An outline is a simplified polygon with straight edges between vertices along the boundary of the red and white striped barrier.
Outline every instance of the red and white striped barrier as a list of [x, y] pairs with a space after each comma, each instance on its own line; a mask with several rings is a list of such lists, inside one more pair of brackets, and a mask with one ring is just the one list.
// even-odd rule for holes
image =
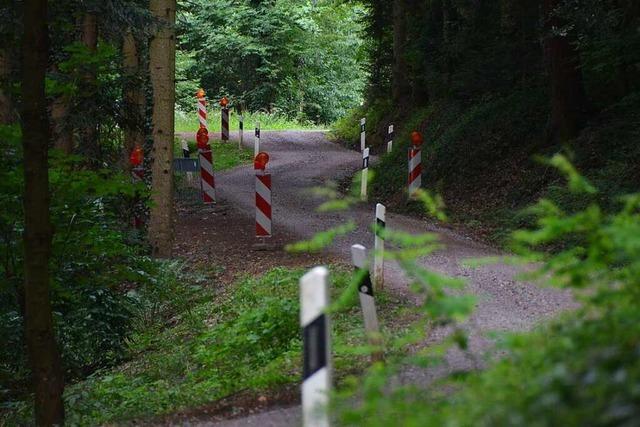
[[224, 142], [229, 140], [229, 108], [223, 107], [221, 110], [221, 138]]
[[215, 203], [216, 199], [215, 184], [213, 165], [212, 153], [211, 149], [199, 149], [199, 159], [201, 174], [201, 185], [203, 201], [206, 204]]
[[206, 104], [207, 106], [206, 97], [205, 99], [203, 95], [202, 97], [198, 97], [197, 101], [198, 107], [198, 115], [200, 126], [201, 127], [208, 128], [207, 121], [207, 111]]
[[[136, 146], [130, 155], [129, 161], [132, 167], [131, 172], [133, 184], [144, 182], [144, 169], [143, 165], [144, 155], [142, 148], [138, 146]], [[136, 228], [142, 228], [144, 222], [142, 218], [144, 216], [139, 212], [143, 209], [140, 203], [139, 193], [138, 195], [137, 191], [134, 197], [133, 214], [133, 226]]]
[[419, 132], [415, 131], [411, 133], [411, 146], [408, 151], [408, 193], [410, 198], [414, 196], [417, 190], [421, 188], [422, 163], [421, 156], [421, 146], [423, 143], [423, 137]]
[[256, 237], [272, 237], [272, 221], [271, 174], [260, 172], [256, 172], [255, 189], [256, 215]]

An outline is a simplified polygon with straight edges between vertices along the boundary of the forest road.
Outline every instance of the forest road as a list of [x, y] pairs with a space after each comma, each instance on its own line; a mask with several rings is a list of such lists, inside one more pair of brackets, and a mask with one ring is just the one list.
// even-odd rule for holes
[[[445, 373], [481, 367], [488, 349], [492, 349], [491, 340], [485, 336], [488, 331], [520, 331], [529, 329], [541, 319], [549, 318], [561, 311], [576, 306], [568, 292], [516, 281], [517, 267], [497, 264], [473, 268], [462, 265], [465, 260], [501, 255], [499, 251], [465, 236], [420, 219], [388, 212], [386, 223], [390, 228], [416, 234], [427, 232], [437, 233], [445, 248], [420, 260], [421, 264], [434, 271], [464, 279], [467, 283], [466, 292], [476, 297], [475, 312], [465, 325], [469, 335], [469, 351], [465, 353], [454, 349], [448, 353], [446, 364], [436, 369], [407, 368], [400, 376], [398, 382], [425, 385]], [[345, 223], [352, 219], [357, 225], [357, 229], [336, 241], [329, 250], [340, 259], [350, 263], [350, 246], [358, 242], [371, 250], [374, 238], [371, 228], [374, 217], [375, 201], [360, 204], [344, 212], [318, 213], [315, 209], [323, 202], [311, 194], [311, 188], [323, 185], [329, 181], [338, 181], [352, 174], [362, 166], [361, 154], [344, 148], [327, 140], [324, 132], [298, 131], [262, 131], [261, 150], [270, 154], [270, 160], [267, 169], [272, 175], [273, 234], [284, 231], [301, 239], [310, 238], [316, 233]], [[254, 174], [251, 167], [245, 166], [221, 173], [216, 176], [216, 184], [219, 197], [250, 217], [254, 218]], [[201, 422], [194, 425], [209, 426], [300, 426], [300, 408], [296, 407], [277, 408], [247, 417], [216, 422]], [[407, 280], [394, 262], [386, 261], [385, 266], [385, 290], [407, 297], [409, 301], [416, 298], [408, 291]], [[433, 331], [428, 342], [440, 341], [450, 331], [443, 329]], [[247, 146], [253, 147], [253, 138], [246, 138]]]

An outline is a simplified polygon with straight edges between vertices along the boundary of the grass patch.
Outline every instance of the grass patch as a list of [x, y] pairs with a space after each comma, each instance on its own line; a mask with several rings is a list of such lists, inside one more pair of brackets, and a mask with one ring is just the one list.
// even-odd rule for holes
[[[213, 153], [214, 167], [216, 172], [218, 172], [234, 168], [241, 165], [250, 164], [253, 159], [253, 151], [244, 147], [239, 148], [237, 143], [231, 142], [224, 143], [219, 140], [213, 140], [211, 143]], [[181, 140], [177, 137], [174, 146], [174, 157], [182, 157]], [[193, 158], [197, 152], [196, 142], [192, 140], [188, 140], [190, 151]]]
[[[299, 303], [298, 280], [305, 271], [277, 268], [258, 278], [243, 278], [229, 291], [217, 292], [205, 284], [205, 279], [192, 276], [188, 277], [169, 271], [155, 288], [138, 297], [141, 311], [129, 340], [127, 362], [114, 369], [97, 372], [84, 381], [67, 387], [65, 395], [68, 425], [94, 425], [123, 422], [167, 414], [181, 409], [198, 407], [245, 389], [256, 391], [272, 389], [285, 384], [298, 383], [301, 377], [301, 337], [299, 325]], [[367, 365], [361, 316], [356, 298], [353, 294], [332, 316], [334, 363], [338, 378], [356, 372]], [[348, 272], [332, 269], [332, 292], [335, 301], [350, 285], [351, 276]], [[398, 301], [391, 304], [387, 295], [381, 292], [378, 301], [382, 313], [389, 305], [398, 306]], [[28, 419], [30, 406], [25, 403], [21, 411], [23, 418], [10, 420], [19, 423]], [[398, 313], [388, 312], [381, 320], [397, 320]]]
[[[244, 126], [245, 134], [249, 133], [252, 134], [256, 123], [259, 122], [261, 126], [261, 130], [290, 130], [294, 129], [317, 130], [324, 130], [323, 126], [316, 125], [311, 122], [300, 122], [293, 120], [281, 115], [256, 112], [256, 113], [244, 113]], [[195, 110], [192, 114], [176, 110], [175, 119], [175, 132], [196, 132], [199, 125]], [[208, 128], [210, 132], [220, 132], [221, 128], [220, 112], [218, 108], [209, 111], [208, 124]], [[237, 131], [239, 127], [238, 122], [238, 116], [234, 111], [230, 111], [230, 131]]]

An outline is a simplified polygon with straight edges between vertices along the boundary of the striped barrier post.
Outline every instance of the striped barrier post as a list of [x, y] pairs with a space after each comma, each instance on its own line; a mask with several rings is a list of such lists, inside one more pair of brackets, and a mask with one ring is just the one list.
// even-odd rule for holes
[[221, 141], [229, 141], [229, 110], [228, 106], [229, 102], [226, 96], [223, 96], [219, 103], [221, 107]]
[[201, 127], [208, 128], [207, 121], [207, 110], [206, 106], [207, 104], [204, 90], [200, 89], [196, 95], [197, 99], [198, 113], [199, 122]]
[[383, 289], [384, 285], [384, 238], [383, 233], [386, 227], [386, 207], [379, 203], [376, 206], [375, 214], [376, 218], [375, 227], [374, 252], [374, 282], [376, 290]]
[[366, 336], [371, 346], [376, 347], [371, 356], [372, 362], [381, 361], [383, 356], [380, 350], [381, 342], [381, 337], [374, 296], [374, 291], [367, 265], [367, 261], [366, 248], [360, 244], [356, 244], [351, 246], [352, 261], [357, 274], [361, 274], [362, 278], [358, 285], [359, 298], [363, 315]]
[[389, 125], [388, 130], [388, 136], [387, 149], [387, 153], [391, 153], [393, 148], [394, 127], [394, 126], [395, 125]]
[[243, 142], [244, 119], [242, 114], [240, 114], [238, 115], [239, 125], [239, 137], [238, 148], [241, 149]]
[[316, 267], [300, 278], [300, 300], [301, 306], [300, 319], [303, 337], [303, 372], [302, 395], [303, 427], [329, 427], [329, 418], [327, 408], [329, 401], [329, 394], [331, 387], [331, 356], [329, 315], [326, 311], [329, 305], [329, 270], [325, 267]]
[[412, 144], [408, 151], [408, 190], [409, 198], [413, 198], [415, 194], [421, 187], [422, 164], [421, 155], [421, 146], [423, 142], [423, 137], [419, 132], [415, 131], [411, 135], [411, 142]]
[[367, 146], [367, 148], [363, 150], [362, 155], [363, 163], [362, 163], [361, 186], [361, 199], [366, 201], [367, 197], [367, 186], [368, 176], [369, 158], [369, 154], [370, 150]]
[[255, 191], [256, 217], [256, 237], [261, 238], [272, 237], [272, 216], [271, 175], [265, 172], [266, 166], [269, 160], [268, 154], [264, 152], [260, 152], [255, 156], [254, 163], [254, 168], [256, 172]]
[[360, 121], [360, 139], [361, 151], [364, 151], [366, 144], [366, 118], [362, 118]]
[[216, 199], [212, 152], [209, 143], [209, 138], [207, 128], [200, 128], [197, 134], [197, 140], [201, 178], [201, 187], [203, 202], [206, 204], [210, 204], [215, 203]]
[[254, 157], [257, 156], [260, 151], [260, 123], [258, 122], [257, 121], [255, 129], [254, 146]]

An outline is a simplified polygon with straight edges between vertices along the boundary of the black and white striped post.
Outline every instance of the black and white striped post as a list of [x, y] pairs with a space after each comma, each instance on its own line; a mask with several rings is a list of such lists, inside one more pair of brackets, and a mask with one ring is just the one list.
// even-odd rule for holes
[[362, 155], [362, 162], [361, 185], [361, 199], [366, 201], [367, 197], [367, 186], [368, 176], [369, 158], [369, 154], [370, 150], [368, 147], [363, 150]]
[[329, 305], [329, 270], [325, 267], [316, 267], [300, 278], [300, 289], [301, 309], [300, 318], [303, 335], [303, 374], [302, 395], [303, 427], [329, 427], [329, 418], [327, 408], [331, 383], [331, 360], [329, 315], [326, 311]]
[[182, 138], [181, 142], [181, 146], [183, 154], [183, 158], [190, 158], [190, 150], [187, 142], [186, 139]]
[[381, 290], [384, 286], [384, 237], [383, 233], [386, 227], [386, 207], [379, 203], [376, 206], [375, 217], [376, 215], [374, 248], [375, 251], [374, 256], [374, 282], [376, 290]]
[[387, 153], [391, 153], [393, 149], [394, 126], [395, 125], [389, 125], [388, 130], [387, 152]]
[[375, 305], [374, 290], [367, 264], [367, 257], [366, 248], [360, 244], [356, 244], [351, 246], [352, 261], [357, 274], [361, 274], [362, 278], [358, 284], [359, 298], [363, 315], [366, 336], [370, 344], [377, 349], [372, 354], [371, 358], [373, 362], [380, 361], [384, 358], [380, 350], [381, 340], [380, 329]]
[[360, 139], [361, 151], [365, 151], [366, 141], [366, 118], [362, 118], [360, 121]]
[[254, 159], [256, 155], [257, 156], [260, 151], [260, 123], [258, 122], [257, 121], [255, 129], [254, 146]]
[[242, 113], [238, 115], [239, 125], [239, 139], [238, 148], [241, 149], [243, 142], [244, 121]]

